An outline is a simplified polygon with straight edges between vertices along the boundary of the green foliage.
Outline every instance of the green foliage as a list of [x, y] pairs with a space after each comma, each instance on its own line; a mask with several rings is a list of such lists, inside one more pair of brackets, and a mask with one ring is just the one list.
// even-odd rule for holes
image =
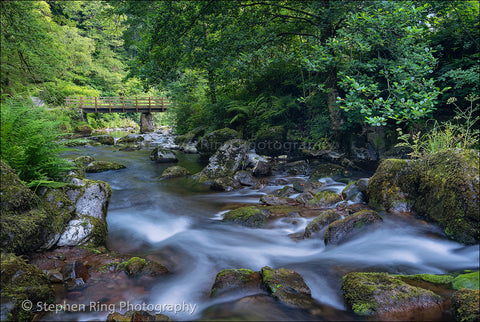
[[43, 108], [35, 107], [27, 100], [17, 96], [6, 100], [2, 105], [1, 114], [1, 158], [9, 165], [14, 168], [19, 176], [23, 181], [30, 182], [36, 180], [49, 180], [60, 177], [64, 173], [72, 168], [72, 164], [58, 155], [66, 150], [55, 141], [60, 133], [59, 124], [47, 118], [46, 112]]
[[458, 148], [465, 149], [478, 147], [480, 135], [480, 131], [477, 124], [480, 119], [478, 115], [478, 104], [474, 105], [474, 103], [479, 97], [474, 95], [464, 98], [471, 104], [463, 109], [456, 105], [454, 97], [448, 102], [455, 104], [456, 110], [455, 122], [449, 121], [439, 124], [436, 120], [430, 131], [424, 134], [418, 132], [411, 135], [407, 133], [403, 133], [402, 129], [398, 128], [399, 137], [398, 138], [401, 142], [396, 145], [399, 147], [406, 147], [412, 150], [409, 155], [413, 158], [422, 158], [445, 150]]

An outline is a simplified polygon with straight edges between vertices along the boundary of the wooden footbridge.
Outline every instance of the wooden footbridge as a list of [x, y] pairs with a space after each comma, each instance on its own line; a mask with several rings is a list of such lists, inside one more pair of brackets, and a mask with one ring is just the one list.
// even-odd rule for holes
[[81, 109], [82, 113], [126, 113], [137, 112], [141, 113], [164, 112], [169, 107], [170, 103], [168, 100], [163, 97], [66, 97], [66, 106], [77, 106]]

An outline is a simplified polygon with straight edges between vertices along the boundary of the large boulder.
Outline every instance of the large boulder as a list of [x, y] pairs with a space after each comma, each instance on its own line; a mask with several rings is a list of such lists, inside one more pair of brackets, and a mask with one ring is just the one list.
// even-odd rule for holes
[[0, 198], [0, 243], [3, 251], [18, 254], [23, 254], [32, 252], [39, 249], [43, 245], [53, 236], [61, 233], [67, 224], [74, 216], [74, 205], [65, 194], [57, 193], [47, 193], [40, 198], [24, 185], [12, 169], [2, 161], [0, 161], [1, 173]]
[[55, 303], [55, 293], [45, 273], [35, 266], [29, 264], [23, 259], [12, 254], [2, 253], [1, 254], [1, 282], [0, 286], [2, 302], [0, 316], [2, 321], [31, 321], [35, 314], [37, 303], [42, 303], [47, 305]]
[[404, 160], [390, 159], [384, 160], [368, 183], [367, 192], [370, 206], [390, 212], [401, 212], [414, 213], [432, 222], [436, 223], [445, 230], [446, 235], [457, 241], [468, 244], [475, 244], [480, 240], [478, 215], [480, 211], [478, 199], [480, 200], [479, 153], [471, 150], [448, 150], [436, 153], [421, 160]]
[[226, 177], [233, 177], [236, 172], [241, 169], [244, 160], [248, 149], [248, 144], [245, 140], [235, 139], [226, 142], [210, 159], [209, 163], [200, 173], [199, 179], [201, 183], [209, 180]]
[[325, 245], [332, 244], [337, 244], [343, 241], [349, 237], [355, 232], [365, 226], [371, 225], [375, 223], [383, 221], [382, 217], [379, 214], [372, 210], [363, 210], [358, 212], [343, 219], [337, 220], [330, 224], [327, 228], [324, 235], [324, 239]]
[[207, 134], [197, 143], [196, 147], [202, 158], [206, 159], [211, 156], [228, 141], [235, 139], [241, 139], [240, 133], [232, 129], [228, 128], [224, 128], [212, 132]]
[[399, 278], [391, 276], [385, 273], [367, 273], [353, 272], [345, 275], [342, 279], [342, 289], [346, 303], [356, 314], [364, 316], [369, 316], [376, 320], [418, 320], [419, 314], [426, 310], [437, 311], [438, 317], [441, 317], [441, 297], [429, 290], [407, 284]]

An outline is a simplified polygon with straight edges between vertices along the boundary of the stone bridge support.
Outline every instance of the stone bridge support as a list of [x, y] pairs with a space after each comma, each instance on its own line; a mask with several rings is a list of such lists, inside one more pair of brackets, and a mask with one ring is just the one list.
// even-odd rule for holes
[[147, 113], [143, 113], [141, 114], [140, 125], [140, 133], [147, 133], [154, 132], [155, 126], [155, 125], [153, 121], [153, 114], [148, 112]]

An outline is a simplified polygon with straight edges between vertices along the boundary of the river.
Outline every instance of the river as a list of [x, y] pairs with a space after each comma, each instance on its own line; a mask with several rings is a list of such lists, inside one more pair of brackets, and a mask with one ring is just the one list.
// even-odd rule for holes
[[[235, 268], [246, 268], [258, 271], [264, 266], [276, 268], [285, 267], [301, 274], [312, 292], [312, 297], [325, 306], [325, 315], [320, 317], [327, 320], [341, 320], [355, 318], [346, 311], [340, 289], [340, 278], [350, 271], [382, 271], [405, 274], [427, 273], [438, 274], [467, 269], [478, 269], [479, 257], [478, 246], [466, 246], [444, 238], [438, 227], [413, 218], [395, 217], [384, 213], [384, 224], [372, 226], [367, 232], [348, 242], [335, 246], [326, 247], [321, 239], [294, 240], [287, 235], [304, 230], [310, 219], [301, 218], [293, 221], [284, 218], [277, 221], [270, 229], [255, 229], [221, 222], [222, 214], [243, 204], [257, 204], [261, 195], [284, 186], [270, 186], [261, 190], [246, 188], [233, 192], [212, 192], [185, 179], [159, 179], [162, 171], [170, 165], [150, 162], [148, 150], [121, 152], [109, 146], [80, 148], [75, 154], [93, 156], [98, 160], [114, 161], [126, 165], [126, 169], [86, 175], [92, 179], [106, 181], [111, 185], [113, 192], [108, 211], [108, 249], [158, 260], [168, 267], [173, 274], [158, 278], [146, 298], [131, 299], [139, 303], [195, 305], [195, 312], [164, 313], [176, 320], [209, 319], [293, 320], [313, 320], [318, 318], [300, 310], [288, 309], [264, 296], [241, 299], [250, 294], [239, 293], [229, 297], [212, 300], [208, 296], [217, 273], [224, 269]], [[194, 173], [202, 169], [197, 155], [179, 154], [179, 164]], [[86, 319], [105, 319], [106, 315], [92, 313], [75, 318]], [[344, 184], [330, 181], [332, 191], [342, 188]]]

